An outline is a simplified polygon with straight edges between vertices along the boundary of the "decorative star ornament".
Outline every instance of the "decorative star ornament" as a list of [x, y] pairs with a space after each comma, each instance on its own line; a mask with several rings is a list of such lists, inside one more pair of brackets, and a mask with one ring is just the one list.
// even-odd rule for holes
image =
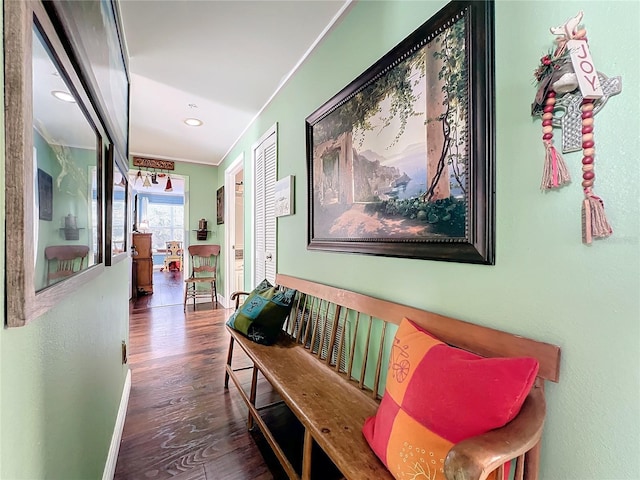
[[[582, 150], [582, 126], [581, 107], [583, 98], [579, 89], [574, 91], [556, 99], [555, 105], [555, 109], [565, 112], [560, 116], [554, 116], [552, 123], [553, 127], [561, 128], [562, 132], [562, 152], [565, 153]], [[622, 81], [620, 76], [608, 78], [605, 74], [598, 72], [598, 77], [604, 94], [601, 98], [594, 101], [594, 105], [593, 114], [595, 115], [603, 108], [610, 97], [621, 93], [622, 89]], [[537, 104], [532, 112], [534, 116], [543, 116], [543, 107]]]

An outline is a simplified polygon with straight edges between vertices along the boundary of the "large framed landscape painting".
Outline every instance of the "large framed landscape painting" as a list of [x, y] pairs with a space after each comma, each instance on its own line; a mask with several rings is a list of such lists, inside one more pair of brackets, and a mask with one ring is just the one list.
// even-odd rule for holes
[[494, 6], [492, 1], [451, 2], [345, 88], [306, 119], [308, 184], [308, 249], [316, 250], [487, 264], [494, 264]]

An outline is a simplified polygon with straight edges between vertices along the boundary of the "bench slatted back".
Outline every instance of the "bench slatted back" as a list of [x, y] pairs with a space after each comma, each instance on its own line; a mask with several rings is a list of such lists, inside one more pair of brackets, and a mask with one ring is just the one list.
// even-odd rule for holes
[[285, 331], [314, 355], [358, 383], [359, 387], [372, 390], [373, 398], [379, 398], [384, 390], [383, 360], [392, 354], [392, 341], [396, 328], [388, 328], [388, 324], [398, 325], [404, 317], [408, 318], [448, 344], [485, 357], [504, 357], [527, 356], [536, 358], [540, 363], [538, 378], [557, 382], [559, 378], [560, 348], [556, 346], [392, 302], [278, 273], [276, 281], [279, 286], [298, 290], [299, 294], [293, 307], [290, 317], [284, 327]]

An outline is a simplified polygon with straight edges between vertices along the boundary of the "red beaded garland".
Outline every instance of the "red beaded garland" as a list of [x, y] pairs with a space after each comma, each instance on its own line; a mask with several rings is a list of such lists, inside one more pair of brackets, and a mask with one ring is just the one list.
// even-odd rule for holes
[[593, 131], [592, 120], [587, 120], [593, 118], [593, 99], [583, 99], [581, 109], [582, 110], [581, 117], [583, 121], [582, 132], [582, 146], [584, 154], [582, 161], [582, 168], [583, 172], [582, 176], [583, 180], [582, 185], [585, 191], [585, 194], [590, 194], [595, 178], [594, 167], [594, 155], [593, 155], [595, 144], [592, 133]]

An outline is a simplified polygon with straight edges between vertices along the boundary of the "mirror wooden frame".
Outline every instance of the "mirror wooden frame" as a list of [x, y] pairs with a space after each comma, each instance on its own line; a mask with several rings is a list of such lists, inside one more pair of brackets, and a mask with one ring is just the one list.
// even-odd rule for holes
[[[5, 123], [5, 188], [6, 252], [5, 257], [6, 279], [5, 287], [6, 323], [9, 327], [23, 326], [48, 311], [104, 270], [103, 259], [103, 172], [104, 154], [103, 139], [108, 138], [77, 73], [79, 67], [71, 62], [63, 43], [42, 4], [38, 1], [4, 1], [3, 5], [4, 13]], [[73, 87], [75, 95], [89, 122], [97, 134], [97, 256], [95, 265], [36, 293], [34, 279], [34, 247], [33, 243], [34, 223], [33, 204], [35, 200], [33, 182], [34, 164], [33, 157], [32, 42], [34, 24], [42, 34]]]

